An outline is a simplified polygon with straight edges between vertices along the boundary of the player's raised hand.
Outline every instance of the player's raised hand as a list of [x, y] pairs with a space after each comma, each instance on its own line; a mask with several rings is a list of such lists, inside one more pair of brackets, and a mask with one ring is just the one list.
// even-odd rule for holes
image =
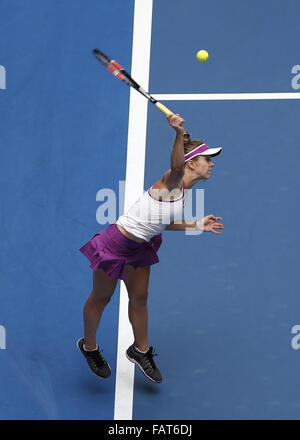
[[167, 116], [167, 118], [171, 127], [173, 127], [178, 134], [183, 134], [185, 130], [183, 126], [183, 123], [186, 121], [179, 115], [181, 114], [174, 114], [176, 115], [171, 115]]

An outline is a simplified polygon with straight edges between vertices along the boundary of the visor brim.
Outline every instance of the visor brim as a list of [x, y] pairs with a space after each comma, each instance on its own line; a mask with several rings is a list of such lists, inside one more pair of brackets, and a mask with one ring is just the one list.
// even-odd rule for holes
[[215, 148], [210, 148], [204, 152], [203, 152], [199, 155], [205, 155], [214, 157], [220, 154], [222, 150], [222, 147], [219, 147]]

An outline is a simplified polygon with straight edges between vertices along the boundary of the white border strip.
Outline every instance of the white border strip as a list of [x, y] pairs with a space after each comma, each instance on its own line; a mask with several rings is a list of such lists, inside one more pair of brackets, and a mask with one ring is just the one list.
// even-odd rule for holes
[[[148, 101], [134, 89], [130, 87], [129, 123], [128, 132], [126, 176], [124, 210], [125, 212], [144, 191], [144, 176], [146, 141], [147, 115]], [[133, 338], [132, 329], [128, 317], [128, 297], [126, 287], [123, 281], [120, 281], [120, 288], [119, 324], [115, 397], [114, 420], [131, 420], [133, 407], [134, 368], [134, 364], [128, 361], [125, 355], [125, 351], [133, 342]], [[152, 19], [152, 0], [135, 0], [134, 17], [131, 73], [133, 78], [146, 90], [148, 90], [149, 74]]]
[[215, 94], [155, 94], [151, 95], [158, 101], [171, 100], [218, 100], [267, 100], [290, 99], [300, 99], [300, 93], [294, 92], [296, 93], [237, 93]]

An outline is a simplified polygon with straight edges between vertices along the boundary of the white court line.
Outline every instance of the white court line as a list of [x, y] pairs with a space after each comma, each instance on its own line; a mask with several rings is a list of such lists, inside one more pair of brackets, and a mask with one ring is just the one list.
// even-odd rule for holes
[[[130, 94], [128, 135], [124, 212], [143, 194], [144, 188], [144, 178], [146, 138], [147, 115], [148, 101], [140, 94], [131, 87]], [[128, 297], [126, 287], [123, 281], [120, 282], [120, 295], [119, 318], [117, 362], [115, 397], [114, 420], [132, 420], [134, 376], [134, 364], [128, 361], [125, 355], [126, 348], [133, 343], [133, 335], [131, 326], [128, 317]], [[146, 89], [148, 89], [149, 75], [152, 16], [152, 0], [135, 0], [133, 35], [132, 58], [131, 73], [133, 78]]]
[[155, 94], [151, 95], [158, 101], [169, 100], [231, 100], [266, 100], [289, 99], [300, 99], [300, 93], [295, 92], [293, 93], [236, 93], [214, 94]]

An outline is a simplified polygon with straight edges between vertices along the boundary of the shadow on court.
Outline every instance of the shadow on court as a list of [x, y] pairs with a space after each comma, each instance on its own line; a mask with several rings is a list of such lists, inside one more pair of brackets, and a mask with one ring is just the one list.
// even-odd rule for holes
[[152, 395], [158, 395], [163, 391], [162, 384], [152, 384], [148, 379], [144, 377], [142, 373], [136, 368], [135, 373], [135, 387], [141, 391]]

